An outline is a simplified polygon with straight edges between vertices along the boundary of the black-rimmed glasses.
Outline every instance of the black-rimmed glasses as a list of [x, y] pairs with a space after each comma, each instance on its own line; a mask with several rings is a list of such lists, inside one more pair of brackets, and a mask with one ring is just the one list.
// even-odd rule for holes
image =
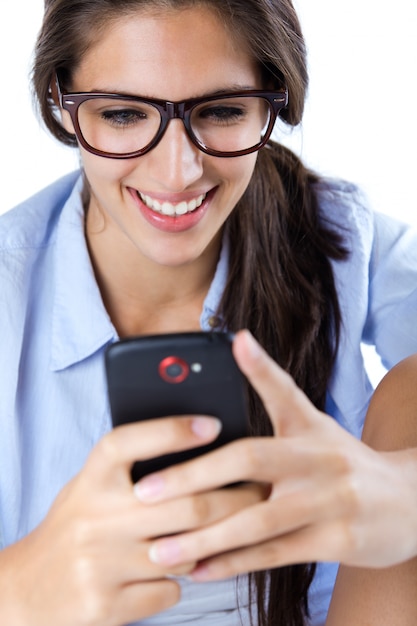
[[57, 79], [57, 87], [60, 106], [69, 112], [78, 142], [88, 151], [96, 155], [109, 158], [124, 159], [141, 156], [156, 146], [162, 137], [171, 119], [181, 119], [192, 143], [206, 154], [221, 157], [237, 157], [257, 151], [268, 141], [279, 113], [288, 103], [288, 90], [273, 91], [253, 90], [238, 91], [189, 99], [181, 102], [175, 102], [117, 94], [89, 92], [63, 94]]

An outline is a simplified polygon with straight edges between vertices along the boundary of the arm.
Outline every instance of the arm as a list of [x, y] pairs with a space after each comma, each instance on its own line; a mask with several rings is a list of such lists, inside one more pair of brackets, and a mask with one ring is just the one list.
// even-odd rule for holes
[[[387, 516], [386, 528], [379, 527], [381, 547], [391, 543], [405, 559], [417, 553], [417, 450], [409, 448], [417, 445], [417, 354], [405, 360], [390, 371], [377, 388], [369, 408], [362, 440], [379, 451], [404, 450], [385, 454], [387, 462], [391, 464], [393, 481], [389, 489], [385, 486], [387, 503], [391, 501], [392, 514]], [[417, 622], [416, 590], [417, 586], [417, 558], [413, 558], [399, 565], [385, 569], [359, 569], [342, 566], [339, 572], [326, 625], [385, 626], [414, 626]], [[375, 490], [380, 489], [375, 476]]]

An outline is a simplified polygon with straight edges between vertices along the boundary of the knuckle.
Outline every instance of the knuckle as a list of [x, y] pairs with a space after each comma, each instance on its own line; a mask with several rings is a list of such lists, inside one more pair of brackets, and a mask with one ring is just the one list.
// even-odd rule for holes
[[262, 563], [263, 569], [272, 569], [279, 563], [282, 558], [282, 552], [281, 545], [279, 541], [272, 541], [263, 543], [259, 547], [258, 558], [260, 563]]
[[189, 424], [192, 418], [187, 418], [180, 416], [173, 417], [159, 418], [159, 422], [158, 426], [163, 429], [163, 438], [155, 437], [155, 433], [161, 432], [158, 428], [155, 428], [154, 433], [151, 438], [152, 440], [153, 451], [159, 454], [178, 450], [186, 448], [192, 443], [191, 430]]
[[91, 591], [84, 593], [83, 600], [81, 605], [81, 609], [83, 617], [83, 626], [92, 626], [101, 622], [99, 621], [104, 621], [106, 614], [101, 598], [99, 598], [97, 594], [90, 590]]
[[337, 446], [334, 450], [332, 454], [334, 467], [338, 474], [342, 476], [349, 477], [354, 473], [355, 466], [350, 454], [345, 451], [341, 446]]
[[106, 464], [113, 465], [117, 463], [120, 459], [120, 447], [118, 442], [120, 438], [116, 434], [116, 430], [113, 430], [102, 437], [97, 444], [93, 451], [93, 455], [101, 457], [106, 460]]
[[201, 525], [210, 521], [213, 513], [210, 501], [208, 497], [204, 495], [199, 495], [192, 497], [187, 500], [187, 507], [186, 514], [188, 523], [193, 527], [197, 527]]
[[240, 450], [242, 467], [248, 478], [257, 473], [257, 470], [264, 464], [264, 452], [261, 440], [257, 438], [247, 438], [241, 442], [242, 449]]
[[88, 552], [91, 548], [94, 541], [95, 536], [95, 532], [93, 531], [91, 522], [82, 517], [75, 520], [72, 525], [72, 539], [75, 551], [76, 549], [81, 554], [88, 554]]
[[361, 512], [361, 499], [360, 488], [357, 481], [351, 477], [345, 479], [343, 487], [340, 491], [340, 504], [342, 512], [348, 522], [352, 522], [360, 516]]
[[351, 457], [342, 450], [339, 450], [333, 462], [333, 466], [336, 474], [339, 478], [337, 492], [339, 500], [339, 504], [343, 512], [353, 517], [358, 513], [360, 506], [361, 494], [361, 490], [355, 469], [354, 463]]
[[256, 518], [251, 522], [253, 523], [252, 532], [259, 538], [264, 538], [270, 535], [272, 530], [273, 530], [274, 520], [269, 508], [260, 508], [257, 512]]
[[364, 546], [360, 546], [359, 538], [354, 529], [352, 524], [345, 520], [339, 520], [329, 529], [328, 536], [332, 540], [328, 542], [336, 555], [337, 554], [339, 560], [350, 558], [358, 552], [363, 552]]
[[176, 444], [180, 441], [187, 441], [190, 437], [191, 431], [189, 427], [189, 423], [190, 419], [178, 417], [173, 419], [167, 418], [164, 422], [164, 439], [171, 444]]
[[90, 558], [81, 555], [74, 564], [73, 571], [76, 582], [79, 600], [80, 612], [82, 616], [83, 626], [88, 626], [103, 623], [108, 616], [108, 612], [110, 608], [107, 597], [109, 595], [101, 592], [96, 568]]

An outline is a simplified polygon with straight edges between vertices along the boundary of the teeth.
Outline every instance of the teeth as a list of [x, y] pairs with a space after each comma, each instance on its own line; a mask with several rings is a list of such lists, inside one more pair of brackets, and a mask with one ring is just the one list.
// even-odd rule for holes
[[169, 216], [177, 216], [192, 212], [201, 205], [206, 197], [206, 194], [202, 194], [188, 202], [184, 201], [177, 204], [173, 204], [167, 201], [162, 202], [162, 203], [146, 195], [139, 192], [140, 197], [147, 207], [159, 213]]

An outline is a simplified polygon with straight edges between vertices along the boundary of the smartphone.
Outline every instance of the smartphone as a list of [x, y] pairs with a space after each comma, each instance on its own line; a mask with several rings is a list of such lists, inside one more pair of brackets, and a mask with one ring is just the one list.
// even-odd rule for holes
[[225, 332], [189, 332], [132, 337], [123, 339], [110, 345], [106, 350], [105, 363], [109, 400], [113, 426], [168, 416], [192, 414], [215, 416], [222, 421], [222, 431], [215, 441], [207, 445], [135, 463], [132, 469], [132, 478], [134, 483], [147, 474], [195, 457], [229, 442], [249, 435], [246, 385], [245, 380], [235, 361], [231, 350], [233, 334]]

